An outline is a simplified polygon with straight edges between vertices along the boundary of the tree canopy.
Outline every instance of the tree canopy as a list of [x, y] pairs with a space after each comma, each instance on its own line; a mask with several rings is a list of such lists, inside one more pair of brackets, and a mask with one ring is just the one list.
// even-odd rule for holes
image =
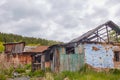
[[3, 43], [8, 42], [24, 42], [28, 45], [32, 44], [36, 45], [34, 44], [39, 45], [37, 44], [42, 45], [49, 45], [58, 44], [62, 42], [50, 40], [40, 38], [30, 37], [26, 37], [19, 35], [14, 34], [0, 33], [0, 42], [5, 42]]

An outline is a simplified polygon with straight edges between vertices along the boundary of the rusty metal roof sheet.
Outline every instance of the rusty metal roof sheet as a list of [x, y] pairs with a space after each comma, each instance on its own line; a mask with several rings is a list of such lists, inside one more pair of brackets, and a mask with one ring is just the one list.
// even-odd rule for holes
[[37, 46], [36, 48], [31, 51], [34, 52], [43, 52], [45, 49], [46, 51], [49, 46]]

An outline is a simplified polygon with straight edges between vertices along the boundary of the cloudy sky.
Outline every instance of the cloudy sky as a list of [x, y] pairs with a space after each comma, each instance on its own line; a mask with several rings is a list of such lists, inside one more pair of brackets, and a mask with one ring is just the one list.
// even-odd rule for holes
[[120, 0], [0, 0], [0, 32], [11, 33], [18, 34], [20, 35], [33, 37], [49, 39], [50, 40], [54, 40], [66, 42], [70, 41], [72, 39], [77, 37], [81, 35], [87, 31], [94, 28], [103, 23], [109, 20], [111, 20], [117, 24], [120, 25]]

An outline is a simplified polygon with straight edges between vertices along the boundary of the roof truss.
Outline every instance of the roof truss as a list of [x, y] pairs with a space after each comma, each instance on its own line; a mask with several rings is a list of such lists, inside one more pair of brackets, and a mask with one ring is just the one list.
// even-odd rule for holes
[[116, 25], [116, 24], [111, 21], [110, 21], [106, 22], [106, 23], [99, 26], [94, 29], [89, 31], [81, 36], [77, 38], [72, 40], [70, 43], [73, 42], [104, 42], [108, 43], [113, 42], [120, 42], [120, 27]]

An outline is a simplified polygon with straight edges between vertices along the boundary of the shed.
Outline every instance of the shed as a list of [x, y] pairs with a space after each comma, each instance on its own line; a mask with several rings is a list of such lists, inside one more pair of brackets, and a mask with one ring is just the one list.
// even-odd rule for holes
[[21, 57], [25, 46], [25, 42], [14, 42], [16, 43], [10, 42], [12, 43], [7, 43], [3, 44], [5, 48], [4, 53], [5, 51], [5, 55], [8, 57], [6, 57], [7, 61], [14, 65], [18, 65], [22, 63], [22, 64], [25, 62], [20, 61], [24, 58], [22, 57]]
[[19, 43], [15, 42], [17, 43], [8, 43], [2, 44], [6, 47], [5, 48], [4, 52], [7, 54], [11, 54], [22, 53], [24, 49], [25, 45], [25, 42], [17, 42]]

